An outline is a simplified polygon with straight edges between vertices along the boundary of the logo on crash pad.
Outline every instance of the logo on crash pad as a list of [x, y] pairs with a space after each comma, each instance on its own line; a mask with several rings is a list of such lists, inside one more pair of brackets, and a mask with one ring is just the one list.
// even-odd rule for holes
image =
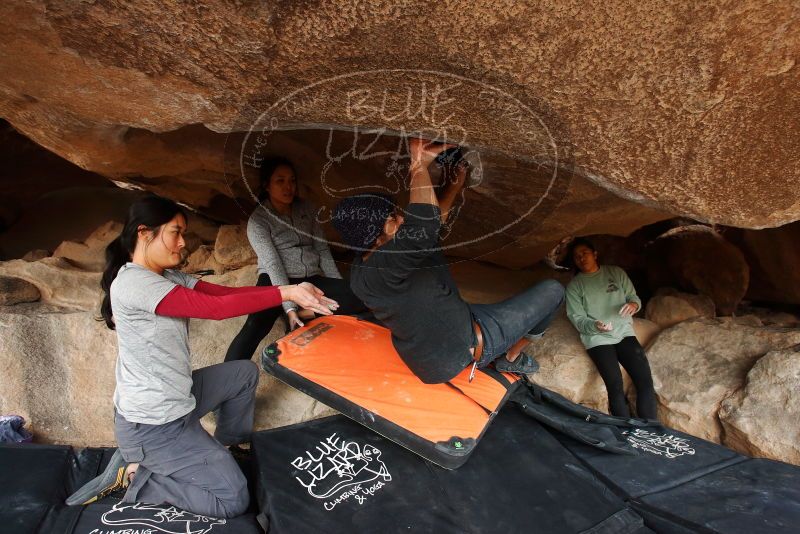
[[670, 434], [659, 434], [642, 429], [634, 429], [636, 430], [623, 432], [627, 440], [634, 448], [657, 455], [672, 459], [685, 455], [695, 455], [695, 450], [688, 439]]
[[351, 500], [361, 505], [393, 479], [381, 457], [381, 451], [375, 446], [346, 440], [334, 433], [300, 455], [291, 462], [296, 480], [305, 488], [310, 496], [322, 500], [324, 509], [331, 512], [339, 503]]
[[[147, 532], [165, 534], [207, 534], [217, 525], [225, 525], [227, 520], [205, 516], [184, 511], [172, 506], [165, 506], [140, 503], [129, 504], [123, 503], [117, 503], [100, 517], [103, 525], [114, 527], [126, 527], [123, 532]], [[105, 531], [96, 530], [97, 534], [105, 534]], [[121, 532], [115, 530], [110, 532]]]
[[327, 331], [333, 328], [331, 324], [322, 322], [322, 323], [317, 324], [293, 338], [290, 342], [298, 346], [303, 347], [307, 345], [322, 334]]

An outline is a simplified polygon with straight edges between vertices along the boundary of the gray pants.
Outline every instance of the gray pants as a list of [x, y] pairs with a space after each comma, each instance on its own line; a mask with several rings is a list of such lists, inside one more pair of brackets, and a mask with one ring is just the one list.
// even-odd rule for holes
[[[253, 362], [244, 360], [228, 362], [200, 369], [192, 373], [193, 382], [192, 393], [196, 400], [196, 407], [192, 412], [174, 421], [161, 425], [151, 425], [129, 422], [119, 415], [115, 416], [115, 432], [120, 451], [125, 461], [140, 464], [123, 500], [125, 502], [168, 503], [197, 514], [225, 518], [239, 515], [246, 511], [249, 504], [249, 495], [245, 478], [237, 464], [225, 446], [250, 441], [253, 425], [256, 387], [258, 380], [258, 368]], [[216, 412], [217, 425], [214, 438], [201, 427], [199, 418], [212, 411]]]

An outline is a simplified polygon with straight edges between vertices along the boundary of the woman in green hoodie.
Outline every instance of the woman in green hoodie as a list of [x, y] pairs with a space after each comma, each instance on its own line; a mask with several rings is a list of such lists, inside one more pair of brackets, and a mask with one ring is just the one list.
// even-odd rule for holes
[[656, 401], [651, 372], [644, 350], [635, 337], [632, 316], [641, 309], [641, 303], [630, 280], [624, 270], [615, 266], [598, 265], [595, 247], [587, 239], [577, 239], [570, 245], [570, 255], [578, 273], [566, 288], [566, 302], [568, 318], [579, 332], [581, 340], [599, 371], [607, 389], [611, 415], [630, 417], [619, 364], [623, 366], [633, 381], [637, 394], [637, 415], [642, 418], [657, 419]]

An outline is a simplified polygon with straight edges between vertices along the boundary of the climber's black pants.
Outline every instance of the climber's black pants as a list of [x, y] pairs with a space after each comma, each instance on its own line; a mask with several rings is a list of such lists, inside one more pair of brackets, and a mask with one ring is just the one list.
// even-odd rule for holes
[[657, 419], [657, 414], [655, 394], [651, 372], [644, 350], [634, 336], [628, 336], [617, 344], [597, 346], [586, 350], [598, 369], [607, 389], [609, 402], [610, 414], [616, 416], [631, 417], [623, 388], [623, 382], [619, 364], [623, 366], [630, 376], [636, 389], [637, 397], [637, 416], [642, 418]]
[[[264, 310], [249, 315], [244, 325], [229, 347], [224, 361], [243, 360], [251, 359], [258, 345], [270, 331], [278, 318], [283, 314], [282, 306], [278, 306]], [[308, 278], [290, 278], [290, 284], [297, 284], [307, 281], [319, 288], [328, 297], [338, 302], [339, 307], [335, 313], [345, 315], [352, 315], [366, 311], [366, 307], [353, 293], [347, 280], [323, 277], [316, 275]], [[268, 286], [272, 284], [268, 275], [263, 273], [258, 278], [256, 286]]]

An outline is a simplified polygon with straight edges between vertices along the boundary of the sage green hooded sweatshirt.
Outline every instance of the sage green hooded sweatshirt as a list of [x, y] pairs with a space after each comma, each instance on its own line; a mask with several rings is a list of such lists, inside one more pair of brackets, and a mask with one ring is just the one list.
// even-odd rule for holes
[[[624, 337], [634, 336], [632, 316], [620, 317], [619, 311], [623, 305], [630, 302], [635, 303], [641, 308], [641, 303], [629, 278], [623, 269], [616, 266], [602, 266], [595, 272], [590, 274], [578, 273], [566, 288], [566, 298], [567, 316], [580, 334], [581, 341], [587, 349], [597, 346], [619, 343]], [[612, 325], [613, 329], [609, 332], [599, 332], [594, 323], [599, 320]]]

